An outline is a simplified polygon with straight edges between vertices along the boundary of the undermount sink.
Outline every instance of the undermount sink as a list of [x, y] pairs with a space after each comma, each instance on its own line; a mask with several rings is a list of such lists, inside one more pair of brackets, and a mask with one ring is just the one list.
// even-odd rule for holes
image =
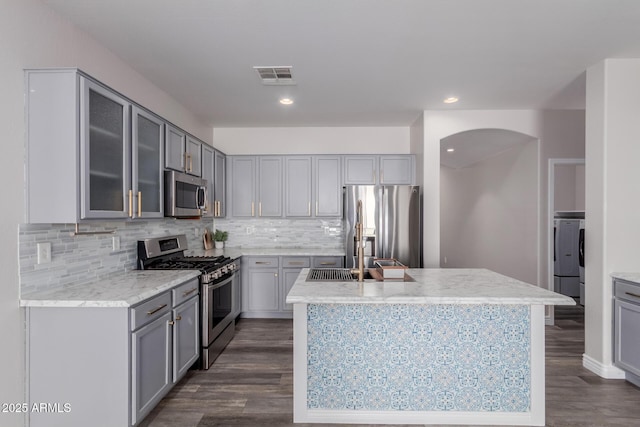
[[[350, 268], [311, 268], [305, 282], [315, 282], [319, 281], [324, 282], [340, 282], [357, 281], [359, 276], [355, 273], [352, 273]], [[376, 277], [372, 276], [369, 270], [365, 269], [364, 274], [364, 281], [370, 282], [383, 281], [381, 276]], [[404, 281], [413, 281], [412, 277], [405, 275]], [[394, 281], [403, 281], [397, 279]]]

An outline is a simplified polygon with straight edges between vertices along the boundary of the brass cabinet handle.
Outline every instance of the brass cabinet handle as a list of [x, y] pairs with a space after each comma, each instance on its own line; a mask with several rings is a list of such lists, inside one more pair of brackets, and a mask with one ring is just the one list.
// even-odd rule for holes
[[176, 323], [173, 321], [168, 321], [168, 324], [172, 326]]
[[322, 262], [319, 264], [324, 265], [336, 265], [336, 262]]
[[188, 171], [188, 158], [189, 154], [186, 152], [183, 153], [184, 165], [184, 171]]
[[194, 288], [188, 291], [183, 292], [183, 296], [186, 296], [196, 291], [197, 291], [198, 288]]
[[271, 264], [271, 262], [257, 261], [256, 260], [255, 264]]
[[274, 277], [278, 277], [278, 273], [274, 273]]
[[142, 217], [142, 193], [140, 190], [138, 193], [138, 217]]
[[629, 292], [625, 292], [625, 294], [633, 297], [640, 298], [640, 295], [638, 294], [633, 293]]
[[259, 205], [259, 216], [262, 217], [262, 204], [260, 200]]
[[384, 183], [384, 174], [383, 169], [380, 173], [380, 182], [381, 184]]
[[305, 263], [302, 261], [292, 261], [288, 263], [291, 265], [302, 265]]
[[177, 321], [182, 320], [182, 317], [180, 316], [176, 316], [175, 320]]
[[189, 170], [191, 172], [193, 172], [193, 158], [191, 154], [189, 154], [189, 163], [190, 161]]
[[168, 304], [164, 304], [154, 309], [147, 312], [147, 315], [151, 315], [166, 307], [167, 305]]
[[128, 215], [131, 219], [133, 216], [133, 194], [132, 190], [129, 190], [128, 197], [129, 197], [129, 201], [128, 206], [129, 204], [128, 211]]
[[318, 205], [319, 203], [316, 199], [315, 210], [315, 215], [318, 216]]
[[308, 204], [308, 216], [311, 216], [311, 201], [309, 201]]

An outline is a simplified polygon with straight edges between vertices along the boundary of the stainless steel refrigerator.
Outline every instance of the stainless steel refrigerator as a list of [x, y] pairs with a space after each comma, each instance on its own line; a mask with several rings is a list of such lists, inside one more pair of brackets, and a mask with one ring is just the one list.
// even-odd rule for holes
[[368, 186], [346, 186], [344, 193], [345, 249], [346, 259], [346, 267], [353, 268], [357, 265], [357, 246], [355, 238], [355, 226], [358, 219], [356, 212], [357, 202], [361, 199], [363, 206], [363, 235], [365, 258], [365, 267], [373, 267], [373, 258], [394, 258], [409, 267], [416, 268], [422, 267], [422, 219], [419, 186]]

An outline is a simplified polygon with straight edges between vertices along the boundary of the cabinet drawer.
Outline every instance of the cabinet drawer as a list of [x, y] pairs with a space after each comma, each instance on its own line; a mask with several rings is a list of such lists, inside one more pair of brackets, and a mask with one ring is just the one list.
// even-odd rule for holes
[[131, 309], [131, 331], [135, 330], [171, 311], [171, 292], [165, 292]]
[[339, 268], [343, 267], [343, 257], [333, 256], [322, 256], [318, 257], [313, 257], [313, 268]]
[[248, 257], [244, 263], [243, 267], [254, 268], [262, 268], [279, 267], [279, 262], [278, 257]]
[[310, 265], [310, 261], [309, 257], [282, 257], [282, 268], [308, 268]]
[[199, 279], [196, 278], [189, 281], [173, 289], [172, 288], [173, 304], [173, 308], [190, 298], [199, 294]]
[[615, 283], [615, 290], [614, 288], [615, 297], [621, 299], [633, 302], [640, 304], [640, 285], [618, 280], [616, 280]]

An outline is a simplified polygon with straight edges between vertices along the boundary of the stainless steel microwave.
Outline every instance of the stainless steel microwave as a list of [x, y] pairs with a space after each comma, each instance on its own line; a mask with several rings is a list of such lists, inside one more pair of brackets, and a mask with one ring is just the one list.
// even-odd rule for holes
[[170, 217], [198, 217], [202, 216], [207, 204], [206, 196], [207, 192], [207, 181], [201, 178], [174, 171], [165, 171], [165, 216]]

